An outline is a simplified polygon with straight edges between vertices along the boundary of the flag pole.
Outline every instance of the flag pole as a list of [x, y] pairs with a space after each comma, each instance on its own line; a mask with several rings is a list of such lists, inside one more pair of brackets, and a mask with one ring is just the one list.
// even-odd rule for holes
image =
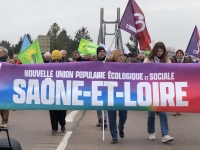
[[103, 120], [102, 125], [103, 123], [103, 130], [102, 128], [103, 132], [103, 142], [105, 140], [105, 136], [104, 125], [104, 110], [102, 110], [102, 116]]
[[[114, 37], [110, 47], [107, 53], [104, 61], [102, 62], [106, 62], [109, 52], [110, 54], [111, 48], [112, 46], [116, 36], [116, 34], [118, 31], [118, 29], [117, 29], [114, 35]], [[105, 44], [105, 43], [104, 42], [104, 44]]]

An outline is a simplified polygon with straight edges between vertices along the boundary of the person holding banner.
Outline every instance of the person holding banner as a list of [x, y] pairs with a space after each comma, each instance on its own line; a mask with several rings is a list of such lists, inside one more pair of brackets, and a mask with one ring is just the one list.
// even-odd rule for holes
[[[168, 57], [166, 50], [166, 48], [163, 42], [157, 42], [154, 46], [152, 50], [148, 56], [145, 59], [143, 63], [171, 63], [170, 59]], [[173, 137], [169, 136], [168, 121], [167, 114], [164, 112], [159, 112], [160, 123], [162, 136], [162, 142], [165, 143], [173, 141]], [[147, 128], [149, 135], [149, 140], [155, 140], [155, 113], [157, 112], [148, 112], [148, 117]]]
[[[107, 128], [107, 112], [108, 111], [104, 110], [104, 117], [102, 114], [102, 110], [97, 110], [97, 114], [98, 122], [96, 125], [96, 127], [103, 127], [103, 118], [104, 120], [104, 128]], [[104, 61], [106, 56], [105, 57], [106, 53], [104, 48], [100, 46], [100, 47], [97, 48], [97, 61]]]
[[[61, 131], [64, 132], [65, 132], [66, 128], [65, 127], [66, 122], [65, 120], [67, 111], [65, 110], [49, 110], [50, 116], [51, 125], [52, 129], [52, 135], [56, 135], [56, 134], [58, 130], [58, 123], [59, 123], [61, 127]], [[61, 54], [59, 50], [54, 50], [52, 53], [51, 58], [51, 62], [54, 63], [60, 63], [62, 62], [62, 58]]]
[[[175, 59], [172, 60], [172, 63], [189, 63], [189, 61], [183, 56], [185, 56], [183, 50], [179, 49], [176, 51], [176, 55]], [[173, 116], [181, 115], [179, 112], [175, 112], [174, 111]]]
[[79, 51], [74, 51], [73, 53], [74, 57], [74, 61], [77, 62], [81, 61], [85, 61], [81, 56]]
[[[10, 59], [8, 55], [8, 50], [5, 48], [1, 46], [0, 47], [0, 62], [6, 62], [10, 63], [15, 64], [14, 60]], [[7, 126], [9, 115], [9, 110], [0, 110], [1, 118], [2, 116], [1, 128], [6, 128]]]
[[[112, 137], [112, 139], [111, 144], [115, 144], [118, 143], [118, 136], [116, 120], [117, 116], [116, 114], [117, 112], [116, 113], [117, 110], [108, 110], [108, 117], [109, 121], [110, 133]], [[118, 110], [119, 120], [118, 127], [119, 132], [119, 136], [122, 138], [124, 138], [124, 127], [127, 117], [127, 110]], [[111, 54], [108, 59], [109, 62], [123, 62], [123, 52], [119, 50], [114, 50]]]

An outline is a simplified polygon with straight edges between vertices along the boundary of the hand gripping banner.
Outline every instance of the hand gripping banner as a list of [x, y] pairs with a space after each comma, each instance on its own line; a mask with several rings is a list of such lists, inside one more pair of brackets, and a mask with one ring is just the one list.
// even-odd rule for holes
[[158, 64], [154, 63], [150, 64], [116, 63], [108, 62], [104, 63], [100, 62], [70, 62], [72, 63], [44, 64], [14, 65], [6, 63], [0, 63], [0, 109], [33, 110], [131, 110], [152, 111], [183, 112], [200, 112], [200, 66], [198, 63], [188, 64]]

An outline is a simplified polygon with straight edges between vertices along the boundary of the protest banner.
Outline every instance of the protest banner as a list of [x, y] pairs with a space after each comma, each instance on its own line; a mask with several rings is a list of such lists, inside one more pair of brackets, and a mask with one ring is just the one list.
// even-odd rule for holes
[[81, 63], [46, 64], [22, 65], [14, 65], [6, 63], [0, 63], [0, 109], [31, 110], [113, 110], [139, 110], [148, 111], [189, 112], [200, 112], [200, 77], [200, 68], [199, 64], [148, 64], [116, 63], [108, 62], [104, 63], [100, 62], [83, 62]]

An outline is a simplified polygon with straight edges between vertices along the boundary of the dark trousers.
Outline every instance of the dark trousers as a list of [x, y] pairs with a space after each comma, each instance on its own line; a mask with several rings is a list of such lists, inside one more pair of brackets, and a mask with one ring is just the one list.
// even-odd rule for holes
[[[117, 115], [117, 111], [115, 110], [108, 110], [109, 125], [110, 129], [110, 133], [112, 137], [112, 139], [117, 139], [118, 137], [117, 126], [116, 121]], [[119, 114], [118, 130], [120, 131], [124, 129], [124, 125], [126, 121], [127, 117], [127, 110], [119, 110], [118, 113], [119, 111], [118, 116]]]
[[53, 130], [58, 130], [58, 124], [59, 122], [60, 126], [65, 126], [66, 122], [65, 120], [67, 111], [65, 110], [49, 110], [51, 123], [52, 129]]

